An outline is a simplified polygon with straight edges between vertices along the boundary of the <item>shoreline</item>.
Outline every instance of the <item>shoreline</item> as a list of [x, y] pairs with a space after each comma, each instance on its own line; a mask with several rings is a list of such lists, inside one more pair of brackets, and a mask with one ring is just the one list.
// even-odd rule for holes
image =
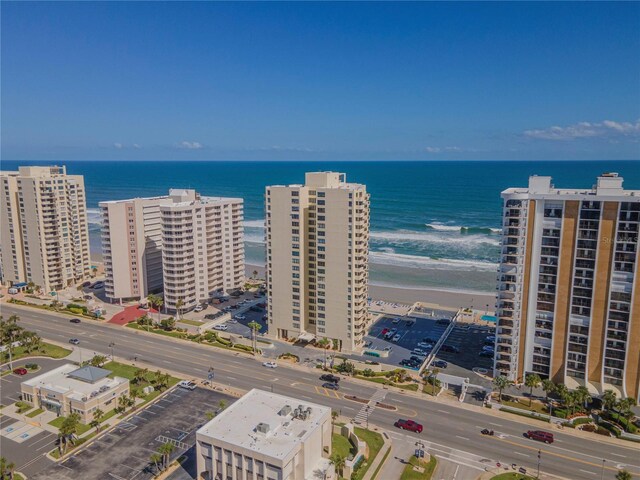
[[[412, 304], [416, 302], [420, 302], [438, 305], [445, 307], [455, 308], [470, 307], [479, 310], [487, 310], [493, 313], [496, 299], [495, 295], [489, 293], [465, 291], [460, 291], [432, 288], [399, 287], [383, 285], [369, 284], [369, 295], [375, 301], [379, 300], [396, 303]], [[247, 277], [253, 276], [253, 272], [257, 270], [258, 276], [264, 278], [265, 268], [264, 266], [246, 263], [245, 268]]]

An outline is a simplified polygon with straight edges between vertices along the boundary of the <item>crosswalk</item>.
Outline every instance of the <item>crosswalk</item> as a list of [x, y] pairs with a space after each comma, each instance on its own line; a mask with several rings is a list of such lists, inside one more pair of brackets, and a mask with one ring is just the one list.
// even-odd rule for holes
[[364, 404], [354, 418], [354, 422], [360, 424], [367, 423], [368, 418], [373, 412], [376, 407], [377, 403], [382, 401], [386, 396], [388, 390], [378, 389], [374, 393], [367, 404]]

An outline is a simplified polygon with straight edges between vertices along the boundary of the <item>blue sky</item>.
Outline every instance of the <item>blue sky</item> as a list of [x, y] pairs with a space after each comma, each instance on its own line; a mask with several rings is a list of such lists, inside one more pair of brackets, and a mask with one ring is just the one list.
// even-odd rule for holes
[[19, 160], [128, 159], [376, 160], [417, 159], [639, 159], [640, 151], [640, 2], [502, 3], [282, 3], [2, 2], [2, 150], [2, 158]]

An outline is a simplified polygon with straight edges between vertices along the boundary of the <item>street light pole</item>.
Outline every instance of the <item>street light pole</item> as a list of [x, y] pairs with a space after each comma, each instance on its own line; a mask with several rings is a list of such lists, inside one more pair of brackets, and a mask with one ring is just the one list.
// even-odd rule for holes
[[538, 450], [537, 459], [537, 471], [536, 478], [539, 478], [540, 474], [541, 453], [541, 450]]
[[603, 457], [602, 462], [601, 479], [602, 480], [603, 480], [604, 475], [605, 465], [606, 460]]
[[9, 337], [10, 335], [9, 346], [8, 344], [9, 359], [10, 371], [13, 371], [12, 360], [12, 356], [13, 338], [13, 331], [11, 331]]

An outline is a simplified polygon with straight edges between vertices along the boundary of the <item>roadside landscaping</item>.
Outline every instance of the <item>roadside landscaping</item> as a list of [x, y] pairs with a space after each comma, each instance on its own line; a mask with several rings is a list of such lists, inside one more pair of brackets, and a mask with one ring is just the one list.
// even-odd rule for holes
[[84, 318], [103, 320], [106, 318], [101, 315], [96, 316], [95, 314], [89, 312], [87, 306], [71, 303], [63, 307], [60, 302], [54, 301], [49, 304], [37, 304], [13, 298], [6, 303], [25, 306], [45, 310], [76, 316], [80, 316]]
[[[408, 463], [405, 467], [399, 480], [430, 480], [437, 465], [437, 460], [435, 456], [431, 455], [429, 462], [425, 462], [424, 460], [416, 458], [415, 456], [411, 456]], [[415, 469], [423, 469], [422, 471]]]
[[518, 473], [512, 472], [506, 472], [508, 473], [503, 473], [495, 476], [490, 480], [535, 480], [534, 477]]
[[[238, 343], [235, 344], [231, 341], [223, 338], [214, 331], [208, 331], [203, 334], [191, 334], [185, 329], [175, 327], [175, 320], [171, 319], [166, 319], [162, 321], [171, 320], [171, 324], [166, 322], [164, 326], [153, 323], [149, 323], [144, 317], [140, 317], [136, 322], [132, 322], [126, 325], [127, 328], [158, 334], [205, 345], [253, 354], [253, 347]], [[260, 348], [256, 351], [260, 354]]]
[[354, 431], [358, 438], [366, 443], [369, 448], [369, 456], [357, 465], [353, 474], [352, 475], [351, 480], [361, 480], [365, 475], [370, 466], [378, 454], [384, 443], [382, 436], [378, 433], [373, 431], [364, 429], [359, 427], [355, 427]]

